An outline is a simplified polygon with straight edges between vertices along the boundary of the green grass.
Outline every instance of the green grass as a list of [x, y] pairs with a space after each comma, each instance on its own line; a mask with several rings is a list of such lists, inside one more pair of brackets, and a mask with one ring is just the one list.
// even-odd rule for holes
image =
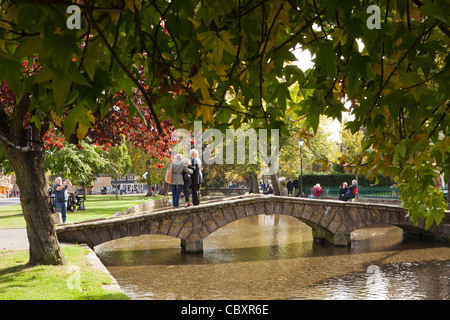
[[5, 228], [12, 228], [25, 227], [25, 221], [22, 213], [22, 209], [20, 205], [12, 205], [14, 206], [0, 207], [0, 229]]
[[[143, 200], [147, 201], [150, 199], [157, 199], [165, 196], [152, 197], [143, 198], [143, 195], [123, 195], [118, 197], [118, 200], [115, 199], [115, 195], [92, 195], [87, 197], [85, 204], [86, 210], [84, 211], [70, 212], [67, 213], [67, 223], [76, 222], [93, 219], [104, 218], [113, 214], [117, 211], [122, 211], [142, 202]], [[20, 205], [13, 205], [15, 206], [0, 207], [0, 229], [9, 228], [25, 228], [25, 221], [22, 213], [22, 209]]]
[[[29, 251], [12, 251], [0, 253], [0, 300], [72, 300], [99, 299], [103, 300], [128, 299], [126, 295], [120, 292], [115, 292], [102, 289], [102, 285], [110, 283], [110, 279], [105, 273], [94, 269], [87, 264], [86, 254], [87, 250], [79, 246], [62, 246], [63, 253], [67, 261], [67, 266], [37, 266], [31, 267], [27, 265], [29, 258]], [[118, 211], [122, 211], [144, 201], [149, 201], [150, 197], [144, 198], [140, 195], [122, 195], [117, 201], [114, 195], [88, 195], [85, 203], [86, 211], [67, 212], [67, 222], [75, 222], [108, 217]], [[0, 229], [7, 228], [25, 228], [25, 222], [20, 204], [6, 207], [0, 207]], [[75, 284], [74, 288], [68, 287], [71, 283]], [[79, 270], [75, 274], [69, 270]], [[158, 199], [154, 197], [150, 199]]]
[[86, 254], [88, 250], [79, 246], [63, 246], [62, 249], [67, 261], [67, 266], [37, 266], [31, 267], [26, 264], [29, 258], [29, 252], [25, 251], [0, 253], [0, 300], [121, 300], [130, 299], [124, 293], [106, 290], [101, 287], [105, 284], [110, 284], [111, 280], [104, 272], [94, 269], [87, 264]]

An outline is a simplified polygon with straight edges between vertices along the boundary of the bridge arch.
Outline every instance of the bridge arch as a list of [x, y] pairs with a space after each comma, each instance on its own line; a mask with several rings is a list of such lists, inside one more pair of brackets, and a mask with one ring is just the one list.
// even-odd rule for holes
[[144, 234], [156, 234], [172, 236], [181, 240], [182, 251], [195, 253], [203, 251], [203, 240], [209, 235], [225, 225], [243, 218], [260, 214], [273, 215], [273, 214], [288, 215], [298, 219], [311, 227], [314, 240], [335, 245], [347, 246], [351, 244], [350, 234], [354, 230], [377, 224], [391, 224], [407, 230], [411, 234], [434, 236], [439, 236], [445, 239], [450, 239], [450, 225], [434, 226], [426, 230], [423, 220], [415, 227], [407, 216], [407, 210], [398, 206], [363, 203], [355, 203], [332, 200], [305, 199], [292, 197], [266, 196], [256, 196], [252, 195], [226, 199], [220, 202], [204, 204], [188, 208], [170, 209], [158, 212], [153, 212], [97, 221], [63, 225], [56, 228], [60, 241], [87, 243], [91, 248], [101, 243], [128, 236], [136, 236]]

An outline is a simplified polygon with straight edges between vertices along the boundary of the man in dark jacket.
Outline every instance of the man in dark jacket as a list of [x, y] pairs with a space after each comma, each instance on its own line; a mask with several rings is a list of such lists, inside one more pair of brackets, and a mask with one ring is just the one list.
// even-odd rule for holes
[[343, 182], [341, 189], [340, 187], [339, 196], [339, 200], [346, 201], [349, 199], [345, 199], [345, 196], [348, 190], [347, 183], [348, 182]]
[[195, 148], [190, 151], [192, 167], [191, 168], [193, 169], [193, 173], [191, 177], [192, 187], [192, 201], [194, 206], [199, 205], [200, 203], [200, 186], [202, 182], [203, 184], [202, 169], [202, 165], [201, 161], [198, 156], [198, 152]]
[[295, 190], [295, 194], [298, 196], [300, 194], [299, 190], [300, 184], [298, 178], [295, 178], [293, 182], [293, 186]]
[[66, 222], [67, 204], [68, 197], [67, 188], [72, 186], [72, 184], [68, 178], [63, 184], [61, 177], [57, 177], [55, 180], [55, 185], [53, 188], [53, 192], [55, 195], [55, 202], [56, 210], [61, 213], [61, 215], [63, 223], [65, 223]]
[[293, 183], [291, 178], [289, 178], [289, 182], [288, 180], [287, 185], [288, 195], [292, 195], [293, 190], [294, 186], [293, 188]]

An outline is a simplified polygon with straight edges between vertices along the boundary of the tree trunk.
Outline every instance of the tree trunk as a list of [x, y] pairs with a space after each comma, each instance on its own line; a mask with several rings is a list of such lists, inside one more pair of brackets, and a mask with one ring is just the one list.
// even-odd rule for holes
[[256, 173], [252, 173], [250, 174], [249, 189], [250, 187], [249, 193], [254, 193], [259, 194], [259, 189], [258, 178]]
[[254, 193], [259, 194], [260, 192], [260, 188], [259, 190], [260, 185], [258, 179], [258, 177], [256, 173], [254, 173], [253, 178], [254, 189]]
[[280, 189], [278, 180], [278, 176], [277, 174], [273, 174], [272, 176], [271, 174], [271, 179], [273, 191], [273, 194], [279, 196], [281, 195], [281, 189]]
[[119, 192], [118, 187], [119, 184], [118, 183], [119, 176], [118, 176], [116, 177], [115, 178], [115, 192], [116, 200], [118, 200], [118, 196]]
[[254, 179], [252, 174], [250, 174], [249, 181], [249, 194], [255, 193], [254, 189], [254, 185], [253, 180]]
[[45, 153], [42, 147], [36, 150], [26, 152], [6, 145], [2, 145], [3, 149], [9, 160], [17, 178], [17, 183], [20, 189], [20, 197], [23, 213], [26, 223], [26, 227], [29, 244], [29, 248], [30, 256], [28, 265], [65, 265], [66, 261], [64, 256], [61, 251], [57, 237], [50, 208], [50, 200], [46, 188], [46, 184], [44, 171]]
[[85, 202], [87, 200], [86, 191], [86, 184], [83, 183], [82, 186], [83, 198]]
[[164, 181], [164, 185], [162, 186], [160, 194], [163, 195], [165, 195], [165, 197], [168, 193], [169, 188], [169, 184], [165, 182]]
[[151, 187], [151, 179], [150, 176], [147, 180], [147, 192], [146, 197], [150, 197], [154, 195], [153, 194]]

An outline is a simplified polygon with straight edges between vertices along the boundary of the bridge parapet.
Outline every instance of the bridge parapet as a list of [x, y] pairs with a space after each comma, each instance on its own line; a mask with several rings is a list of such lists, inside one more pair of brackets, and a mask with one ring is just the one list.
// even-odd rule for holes
[[215, 193], [219, 193], [225, 195], [232, 195], [234, 194], [239, 195], [243, 195], [248, 192], [249, 192], [250, 189], [248, 188], [224, 188], [212, 189], [208, 189], [202, 188], [200, 191], [202, 196], [205, 196], [210, 195]]
[[92, 247], [102, 243], [123, 237], [136, 236], [144, 234], [157, 234], [180, 238], [182, 250], [186, 252], [202, 252], [203, 248], [202, 241], [210, 234], [227, 224], [246, 217], [261, 214], [271, 215], [276, 214], [288, 215], [298, 219], [311, 227], [315, 240], [335, 245], [350, 246], [350, 233], [355, 230], [373, 225], [386, 224], [394, 225], [406, 230], [408, 234], [450, 241], [450, 226], [445, 224], [433, 225], [425, 231], [425, 222], [420, 220], [416, 227], [407, 216], [407, 209], [394, 205], [351, 202], [344, 202], [336, 200], [325, 200], [290, 197], [282, 197], [270, 195], [253, 195], [228, 198], [218, 202], [213, 202], [187, 208], [171, 208], [158, 211], [87, 222], [61, 225], [56, 228], [60, 241], [85, 243]]

